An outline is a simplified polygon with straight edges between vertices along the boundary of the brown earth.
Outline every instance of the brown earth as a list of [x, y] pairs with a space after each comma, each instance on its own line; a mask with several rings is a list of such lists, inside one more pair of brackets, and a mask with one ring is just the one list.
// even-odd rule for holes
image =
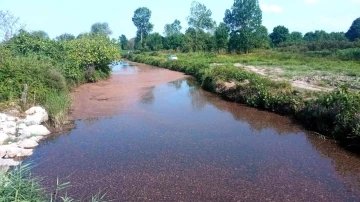
[[[109, 79], [103, 80], [97, 83], [90, 83], [79, 86], [71, 95], [73, 102], [72, 111], [70, 114], [70, 120], [85, 119], [91, 119], [101, 117], [110, 117], [122, 111], [129, 109], [133, 103], [141, 98], [142, 91], [146, 88], [176, 80], [188, 77], [182, 73], [160, 68], [156, 68], [152, 66], [132, 62], [131, 65], [139, 67], [138, 72], [133, 74], [113, 74]], [[132, 69], [136, 67], [128, 67]]]

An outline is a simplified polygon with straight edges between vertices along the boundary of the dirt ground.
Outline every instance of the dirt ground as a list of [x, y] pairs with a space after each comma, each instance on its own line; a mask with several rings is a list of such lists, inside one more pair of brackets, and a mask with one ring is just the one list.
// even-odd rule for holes
[[287, 80], [280, 78], [280, 76], [283, 72], [284, 71], [280, 68], [271, 68], [271, 73], [267, 72], [268, 71], [264, 68], [258, 67], [257, 66], [245, 65], [239, 63], [235, 63], [234, 66], [237, 67], [243, 68], [248, 71], [254, 72], [263, 76], [265, 76], [273, 80], [277, 81], [282, 80], [290, 82], [290, 83], [293, 87], [312, 91], [331, 91], [335, 88], [325, 87], [320, 86], [301, 80], [297, 79]]

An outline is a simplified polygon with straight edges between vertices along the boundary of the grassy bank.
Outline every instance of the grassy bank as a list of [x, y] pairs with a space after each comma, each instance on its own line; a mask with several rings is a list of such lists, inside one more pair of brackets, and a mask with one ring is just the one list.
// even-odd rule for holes
[[59, 127], [66, 119], [66, 115], [70, 105], [69, 92], [78, 85], [87, 82], [95, 82], [110, 75], [109, 63], [120, 58], [118, 47], [106, 35], [90, 34], [85, 34], [75, 39], [59, 41], [38, 36], [22, 30], [20, 33], [4, 43], [0, 44], [0, 102], [5, 108], [7, 103], [11, 103], [20, 106], [24, 109], [34, 105], [41, 105], [46, 107], [49, 114], [52, 125]]
[[[282, 66], [286, 66], [287, 64], [312, 67], [313, 63], [319, 65], [328, 63], [329, 68], [329, 72], [336, 71], [341, 68], [336, 65], [342, 62], [337, 60], [331, 61], [327, 59], [315, 58], [305, 56], [276, 53], [278, 52], [258, 53], [246, 55], [223, 55], [194, 53], [180, 54], [176, 54], [180, 59], [176, 61], [168, 61], [165, 56], [166, 53], [156, 53], [129, 54], [124, 56], [129, 60], [166, 68], [192, 75], [199, 81], [204, 89], [217, 93], [228, 100], [246, 104], [250, 106], [271, 111], [282, 114], [292, 115], [307, 127], [326, 136], [331, 137], [348, 146], [353, 145], [357, 145], [360, 137], [360, 97], [359, 93], [349, 90], [345, 87], [340, 87], [331, 92], [315, 92], [295, 90], [286, 80], [275, 81], [272, 79], [244, 69], [234, 66], [234, 63], [258, 64], [263, 63]], [[358, 63], [351, 61], [345, 61], [349, 65], [353, 65], [353, 71], [358, 72]]]

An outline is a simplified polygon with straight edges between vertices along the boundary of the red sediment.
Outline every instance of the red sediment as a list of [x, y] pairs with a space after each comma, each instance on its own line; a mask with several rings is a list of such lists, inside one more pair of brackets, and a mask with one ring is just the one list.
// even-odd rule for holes
[[71, 95], [73, 101], [72, 112], [70, 115], [70, 119], [74, 120], [79, 119], [89, 119], [103, 117], [109, 117], [117, 114], [123, 110], [129, 109], [133, 103], [140, 99], [142, 89], [188, 77], [182, 73], [138, 63], [132, 63], [132, 65], [139, 67], [138, 72], [134, 74], [125, 74], [113, 75], [108, 79], [100, 81], [96, 83], [89, 83], [79, 86]]

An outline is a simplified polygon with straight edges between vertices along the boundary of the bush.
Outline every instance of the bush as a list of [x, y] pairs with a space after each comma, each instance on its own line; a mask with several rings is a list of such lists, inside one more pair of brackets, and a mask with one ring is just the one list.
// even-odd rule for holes
[[51, 122], [57, 126], [64, 122], [65, 115], [69, 105], [69, 99], [66, 95], [70, 89], [84, 82], [95, 82], [110, 75], [111, 69], [109, 66], [113, 61], [120, 59], [120, 54], [118, 49], [114, 43], [106, 35], [86, 34], [79, 38], [73, 40], [57, 41], [46, 38], [42, 38], [22, 30], [20, 33], [12, 38], [8, 41], [0, 45], [0, 102], [15, 101], [19, 100], [23, 92], [25, 83], [28, 86], [27, 97], [28, 105], [45, 104], [50, 111]]

